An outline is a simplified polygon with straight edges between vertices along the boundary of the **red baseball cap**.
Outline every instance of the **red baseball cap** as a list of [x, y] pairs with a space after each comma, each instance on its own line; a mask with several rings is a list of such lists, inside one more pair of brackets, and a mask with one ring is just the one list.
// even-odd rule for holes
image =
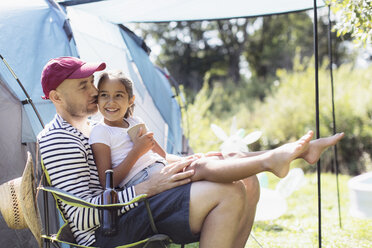
[[103, 70], [107, 67], [105, 63], [98, 64], [88, 63], [81, 60], [75, 57], [60, 57], [49, 60], [48, 62], [44, 67], [41, 76], [41, 83], [45, 96], [42, 96], [43, 99], [49, 99], [49, 94], [51, 90], [55, 90], [65, 79], [74, 79], [85, 78], [91, 76], [94, 72]]

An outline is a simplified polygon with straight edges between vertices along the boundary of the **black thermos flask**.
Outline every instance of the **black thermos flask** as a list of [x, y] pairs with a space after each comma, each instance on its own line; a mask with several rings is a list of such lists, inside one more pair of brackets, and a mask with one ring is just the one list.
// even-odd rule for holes
[[[112, 236], [116, 234], [117, 232], [118, 209], [112, 209], [108, 210], [104, 209], [102, 212], [102, 218], [101, 222], [102, 226], [102, 231], [104, 236]], [[118, 201], [118, 196], [116, 191], [113, 186], [113, 170], [110, 169], [105, 171], [106, 179], [105, 185], [105, 189], [103, 193], [103, 203], [104, 205], [117, 203]]]

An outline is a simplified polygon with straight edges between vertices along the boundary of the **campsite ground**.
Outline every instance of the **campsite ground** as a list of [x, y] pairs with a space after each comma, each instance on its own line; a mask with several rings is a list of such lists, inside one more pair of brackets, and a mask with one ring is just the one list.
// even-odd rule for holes
[[[251, 236], [245, 247], [254, 248], [297, 248], [318, 247], [318, 237], [317, 174], [306, 174], [307, 183], [304, 186], [287, 198], [288, 208], [287, 212], [282, 216], [276, 220], [255, 222], [253, 229], [253, 234], [260, 244], [260, 246]], [[349, 193], [347, 183], [350, 177], [345, 175], [339, 176], [342, 220], [342, 230], [339, 226], [336, 185], [336, 180], [334, 175], [330, 174], [322, 174], [321, 187], [322, 185], [322, 235], [323, 239], [322, 244], [323, 247], [346, 248], [353, 247], [363, 248], [372, 247], [372, 219], [365, 220], [352, 217], [349, 213]], [[274, 177], [269, 176], [269, 188], [275, 188], [277, 181]], [[198, 248], [198, 243], [187, 245], [186, 248]], [[171, 246], [174, 248], [178, 246]]]

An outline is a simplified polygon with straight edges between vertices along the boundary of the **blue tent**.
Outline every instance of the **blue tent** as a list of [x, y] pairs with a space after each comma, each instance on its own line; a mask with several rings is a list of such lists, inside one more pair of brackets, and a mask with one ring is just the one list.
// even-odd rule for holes
[[[135, 113], [145, 120], [159, 142], [169, 153], [182, 154], [182, 135], [180, 107], [176, 101], [169, 82], [165, 75], [159, 72], [150, 61], [143, 41], [126, 28], [99, 19], [93, 16], [88, 17], [103, 29], [91, 26], [87, 30], [94, 29], [95, 32], [86, 33], [86, 25], [93, 24], [85, 22], [79, 16], [70, 11], [71, 25], [67, 19], [67, 15], [63, 8], [52, 1], [44, 0], [14, 0], [14, 1], [0, 1], [0, 54], [6, 61], [13, 71], [15, 75], [11, 73], [5, 63], [0, 62], [0, 115], [1, 123], [0, 134], [1, 138], [0, 147], [0, 184], [21, 176], [26, 162], [26, 150], [31, 151], [35, 157], [35, 143], [37, 134], [42, 130], [42, 126], [36, 114], [26, 96], [14, 76], [16, 75], [25, 88], [41, 116], [42, 122], [47, 123], [55, 116], [55, 109], [52, 102], [40, 99], [43, 94], [40, 82], [41, 72], [43, 67], [49, 59], [60, 56], [78, 56], [85, 60], [93, 62], [103, 61], [107, 63], [109, 69], [121, 69], [129, 75], [135, 84], [136, 102]], [[0, 214], [0, 235], [2, 242], [2, 247], [36, 247], [36, 243], [28, 230], [13, 230], [8, 228]], [[55, 211], [50, 211], [50, 218], [57, 220]], [[107, 36], [100, 36], [99, 31], [104, 31]], [[55, 206], [54, 202], [48, 206]]]

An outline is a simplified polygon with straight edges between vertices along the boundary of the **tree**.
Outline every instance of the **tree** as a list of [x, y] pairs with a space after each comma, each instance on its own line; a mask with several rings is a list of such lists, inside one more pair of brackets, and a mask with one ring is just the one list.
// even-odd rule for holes
[[205, 73], [212, 70], [214, 74], [209, 78], [213, 79], [216, 75], [231, 78], [238, 83], [240, 80], [239, 64], [241, 55], [245, 48], [247, 36], [247, 27], [252, 21], [252, 19], [241, 18], [241, 19], [210, 21], [174, 22], [149, 25], [139, 25], [145, 36], [156, 40], [161, 45], [162, 51], [156, 62], [167, 67], [174, 77], [187, 87], [197, 91], [201, 88], [203, 82]]
[[241, 59], [241, 56], [245, 49], [248, 38], [248, 26], [252, 23], [252, 19], [244, 18], [239, 19], [225, 20], [219, 20], [216, 22], [218, 27], [219, 37], [221, 39], [223, 46], [223, 54], [227, 63], [228, 72], [227, 75], [236, 83], [240, 82], [240, 68], [239, 64]]
[[332, 11], [338, 15], [340, 19], [336, 24], [334, 28], [337, 30], [337, 36], [343, 36], [349, 32], [356, 43], [361, 44], [367, 45], [372, 43], [372, 0], [345, 0], [341, 1], [337, 0], [331, 0], [330, 2]]

